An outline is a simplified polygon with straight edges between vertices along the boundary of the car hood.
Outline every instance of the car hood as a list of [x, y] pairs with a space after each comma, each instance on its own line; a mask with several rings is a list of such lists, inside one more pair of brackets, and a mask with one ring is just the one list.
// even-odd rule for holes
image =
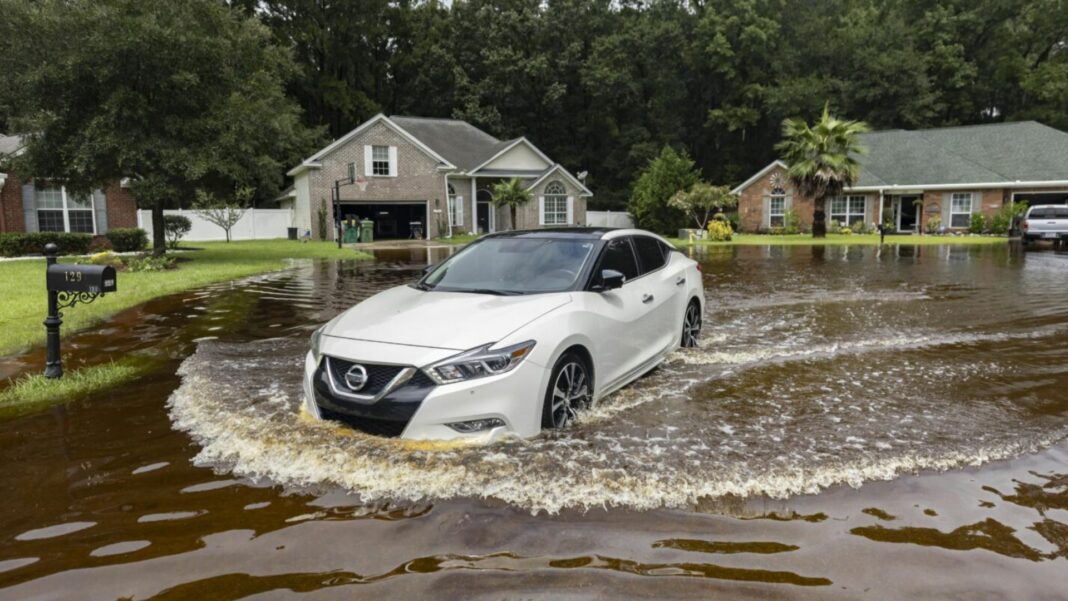
[[460, 351], [503, 339], [509, 334], [542, 316], [570, 302], [570, 294], [566, 292], [511, 296], [419, 290], [408, 286], [400, 286], [375, 295], [342, 314], [328, 325], [323, 334], [327, 336], [388, 343], [449, 349]]

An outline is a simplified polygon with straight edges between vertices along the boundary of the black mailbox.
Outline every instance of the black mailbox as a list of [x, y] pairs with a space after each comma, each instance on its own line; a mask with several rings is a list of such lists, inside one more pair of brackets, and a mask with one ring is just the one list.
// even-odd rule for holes
[[47, 287], [48, 291], [67, 292], [79, 292], [97, 294], [116, 291], [116, 270], [110, 266], [70, 264], [50, 264], [47, 269]]

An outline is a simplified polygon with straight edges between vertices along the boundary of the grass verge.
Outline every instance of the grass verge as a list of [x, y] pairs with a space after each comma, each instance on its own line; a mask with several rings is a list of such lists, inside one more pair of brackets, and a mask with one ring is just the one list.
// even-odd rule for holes
[[[822, 245], [842, 246], [847, 245], [880, 245], [880, 238], [878, 234], [856, 234], [852, 235], [828, 234], [826, 238], [820, 239], [812, 238], [810, 234], [784, 235], [734, 234], [732, 241], [720, 242], [701, 240], [694, 242], [685, 239], [669, 238], [670, 242], [679, 247], [696, 246], [776, 245], [801, 245], [805, 246]], [[931, 236], [909, 235], [887, 235], [884, 242], [889, 245], [978, 245], [1005, 244], [1009, 238], [993, 236]]]
[[460, 245], [467, 244], [476, 240], [482, 236], [475, 234], [464, 234], [462, 235], [455, 235], [450, 238], [445, 238], [445, 237], [434, 239], [436, 241], [448, 244]]
[[[177, 254], [181, 258], [178, 269], [155, 272], [123, 272], [118, 275], [118, 291], [100, 298], [91, 304], [79, 305], [64, 311], [63, 333], [88, 328], [117, 312], [155, 298], [188, 290], [216, 282], [231, 280], [285, 268], [290, 259], [313, 258], [360, 260], [370, 259], [372, 255], [347, 248], [339, 249], [331, 242], [313, 242], [303, 243], [281, 239], [231, 242], [196, 242], [185, 245], [199, 249]], [[44, 343], [45, 331], [41, 323], [46, 314], [45, 263], [43, 258], [39, 260], [8, 261], [0, 262], [0, 288], [4, 295], [0, 303], [0, 355], [14, 354], [32, 345]]]
[[49, 379], [40, 374], [22, 376], [15, 380], [12, 385], [0, 391], [0, 416], [5, 417], [23, 414], [50, 405], [85, 396], [136, 379], [149, 368], [149, 362], [127, 359], [120, 361], [87, 367], [65, 373], [61, 379]]

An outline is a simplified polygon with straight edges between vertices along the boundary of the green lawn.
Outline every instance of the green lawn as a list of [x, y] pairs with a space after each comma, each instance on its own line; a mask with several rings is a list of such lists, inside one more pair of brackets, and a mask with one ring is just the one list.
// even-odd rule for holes
[[[63, 332], [70, 332], [88, 327], [119, 311], [155, 298], [214, 283], [281, 269], [287, 266], [287, 259], [314, 258], [341, 259], [370, 259], [371, 255], [347, 248], [338, 250], [335, 244], [327, 242], [299, 242], [281, 239], [231, 242], [191, 242], [184, 246], [200, 249], [176, 254], [181, 260], [177, 269], [157, 272], [118, 273], [118, 292], [97, 299], [91, 304], [77, 306], [64, 312]], [[11, 354], [44, 341], [44, 328], [41, 323], [46, 313], [46, 296], [43, 259], [35, 260], [0, 262], [0, 288], [5, 296], [0, 301], [0, 355]]]
[[465, 234], [461, 235], [455, 235], [450, 238], [437, 238], [436, 241], [448, 244], [452, 244], [461, 245], [469, 243], [479, 238], [481, 235], [471, 234]]
[[[674, 238], [668, 239], [675, 245], [681, 247], [692, 246], [774, 245], [880, 245], [880, 238], [878, 234], [856, 234], [852, 235], [830, 234], [824, 239], [815, 239], [809, 234], [781, 235], [735, 234], [732, 240], [727, 242], [716, 242], [700, 240], [692, 244], [689, 240]], [[961, 245], [1005, 244], [1009, 238], [993, 236], [931, 236], [909, 235], [887, 235], [884, 243], [895, 245], [943, 245], [948, 244]]]
[[41, 374], [27, 374], [13, 381], [10, 386], [0, 391], [0, 417], [7, 417], [26, 413], [104, 390], [111, 387], [135, 380], [150, 369], [150, 363], [133, 359], [125, 359], [120, 361], [82, 368], [68, 372], [60, 379], [47, 379]]

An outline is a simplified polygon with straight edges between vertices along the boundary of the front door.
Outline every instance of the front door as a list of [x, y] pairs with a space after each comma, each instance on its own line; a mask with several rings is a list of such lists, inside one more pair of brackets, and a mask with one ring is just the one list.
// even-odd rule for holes
[[913, 232], [917, 231], [917, 224], [918, 218], [917, 211], [919, 207], [916, 196], [903, 196], [899, 198], [899, 211], [897, 230], [904, 232]]
[[477, 233], [488, 233], [490, 230], [490, 202], [477, 202]]

